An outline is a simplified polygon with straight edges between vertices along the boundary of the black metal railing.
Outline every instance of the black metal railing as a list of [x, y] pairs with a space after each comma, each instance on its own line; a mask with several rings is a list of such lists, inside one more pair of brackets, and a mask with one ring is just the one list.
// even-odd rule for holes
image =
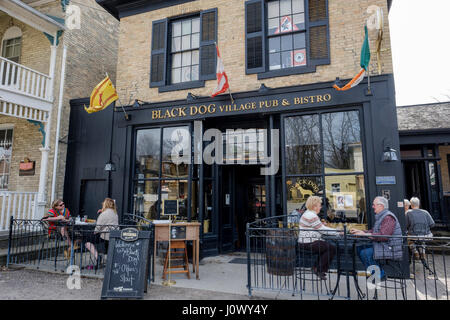
[[[288, 293], [304, 299], [337, 299], [430, 300], [449, 300], [450, 274], [450, 238], [440, 237], [408, 236], [381, 236], [363, 237], [349, 234], [346, 226], [340, 231], [321, 231], [299, 228], [297, 224], [291, 223], [286, 215], [259, 220], [247, 225], [247, 278], [249, 296], [255, 290], [268, 290]], [[377, 245], [377, 254], [373, 255], [374, 244]], [[367, 257], [376, 258], [373, 262], [367, 261]], [[389, 243], [388, 247], [375, 244]]]
[[141, 220], [128, 216], [121, 225], [104, 225], [96, 229], [96, 225], [71, 222], [63, 224], [55, 223], [54, 227], [43, 219], [37, 220], [15, 219], [11, 216], [10, 223], [8, 249], [7, 265], [18, 265], [37, 268], [36, 269], [71, 273], [77, 268], [81, 275], [103, 276], [106, 265], [110, 231], [133, 227], [143, 231], [150, 231], [149, 262], [150, 269], [149, 276], [154, 275], [153, 266], [153, 253], [154, 231], [153, 224], [145, 223]]

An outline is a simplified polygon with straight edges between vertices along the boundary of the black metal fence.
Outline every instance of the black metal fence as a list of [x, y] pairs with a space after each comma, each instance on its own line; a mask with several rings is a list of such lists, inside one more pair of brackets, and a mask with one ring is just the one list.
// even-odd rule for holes
[[122, 225], [102, 225], [100, 231], [95, 224], [70, 222], [66, 224], [55, 224], [54, 227], [44, 220], [35, 220], [15, 219], [11, 217], [10, 221], [7, 266], [12, 264], [22, 266], [32, 267], [42, 270], [72, 273], [78, 269], [81, 275], [103, 276], [107, 258], [110, 231], [134, 227], [140, 230], [151, 231], [149, 259], [150, 270], [149, 275], [154, 277], [153, 264], [153, 249], [154, 229], [152, 224], [132, 215], [127, 215]]
[[[400, 237], [374, 236], [370, 238], [350, 235], [345, 227], [341, 232], [300, 229], [297, 224], [289, 223], [286, 215], [259, 220], [247, 225], [247, 279], [249, 295], [255, 290], [267, 290], [290, 294], [301, 299], [344, 299], [423, 300], [449, 300], [450, 284], [450, 238], [438, 237], [404, 236]], [[370, 250], [376, 242], [384, 242], [389, 240], [397, 246], [400, 258], [389, 255], [395, 250], [388, 246], [386, 252], [382, 250], [382, 258], [374, 260], [372, 264], [361, 260], [374, 256]]]

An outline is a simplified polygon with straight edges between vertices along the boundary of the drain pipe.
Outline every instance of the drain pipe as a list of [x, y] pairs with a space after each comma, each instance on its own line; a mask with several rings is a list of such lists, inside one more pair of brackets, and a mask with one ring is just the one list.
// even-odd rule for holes
[[54, 156], [53, 163], [52, 188], [51, 191], [51, 201], [55, 201], [56, 177], [58, 158], [59, 144], [60, 126], [62, 109], [63, 101], [63, 97], [65, 81], [65, 77], [66, 57], [67, 49], [66, 45], [63, 46], [62, 65], [60, 83], [59, 95], [58, 108], [57, 123], [56, 128]]

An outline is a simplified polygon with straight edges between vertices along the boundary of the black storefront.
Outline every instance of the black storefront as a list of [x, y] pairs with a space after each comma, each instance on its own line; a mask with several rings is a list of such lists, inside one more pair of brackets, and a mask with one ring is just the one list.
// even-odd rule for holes
[[[371, 92], [367, 91], [367, 81], [346, 92], [335, 92], [331, 82], [271, 89], [263, 86], [257, 91], [233, 93], [234, 105], [228, 94], [214, 98], [189, 96], [184, 100], [142, 104], [137, 107], [126, 107], [125, 111], [130, 117], [126, 120], [123, 108], [110, 108], [89, 116], [83, 109], [86, 99], [72, 100], [71, 105], [71, 118], [65, 187], [65, 201], [74, 212], [93, 216], [104, 197], [108, 195], [116, 199], [120, 213], [134, 213], [154, 219], [162, 219], [161, 200], [177, 200], [179, 204], [179, 219], [201, 221], [201, 248], [202, 256], [243, 249], [245, 245], [245, 224], [258, 218], [286, 214], [301, 206], [310, 195], [320, 195], [324, 200], [323, 216], [371, 226], [374, 220], [371, 208], [372, 199], [379, 194], [389, 198], [390, 207], [404, 227], [403, 208], [399, 205], [405, 195], [401, 161], [382, 161], [383, 153], [388, 147], [399, 151], [399, 142], [392, 75], [371, 77]], [[113, 171], [104, 171], [107, 163], [113, 164]], [[272, 167], [276, 174], [260, 174]], [[183, 157], [189, 164], [175, 162]]]

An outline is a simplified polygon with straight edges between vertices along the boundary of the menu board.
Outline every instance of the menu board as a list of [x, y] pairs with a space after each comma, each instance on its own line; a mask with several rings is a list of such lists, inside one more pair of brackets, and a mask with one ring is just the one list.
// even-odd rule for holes
[[142, 299], [144, 294], [147, 290], [147, 281], [149, 262], [149, 249], [150, 231], [140, 231], [134, 228], [129, 228], [121, 230], [111, 231], [110, 236], [107, 264], [105, 271], [101, 299], [114, 298], [127, 298]]
[[163, 201], [163, 215], [178, 215], [178, 208], [179, 210], [178, 204], [178, 200], [170, 200], [166, 199], [164, 200]]

